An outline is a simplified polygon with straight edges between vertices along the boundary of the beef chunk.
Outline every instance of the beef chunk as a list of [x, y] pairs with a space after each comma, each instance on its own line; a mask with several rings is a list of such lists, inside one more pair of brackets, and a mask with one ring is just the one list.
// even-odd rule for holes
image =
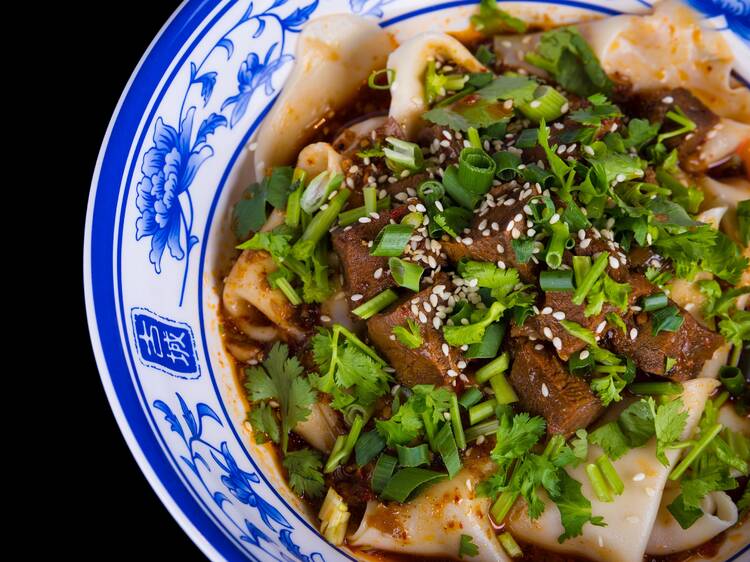
[[[423, 384], [443, 385], [451, 381], [462, 370], [457, 365], [462, 359], [460, 351], [450, 346], [448, 355], [444, 354], [442, 346], [445, 342], [441, 330], [435, 328], [433, 321], [436, 314], [435, 306], [430, 303], [431, 296], [440, 292], [436, 287], [447, 285], [447, 277], [441, 276], [433, 286], [429, 287], [369, 319], [367, 323], [369, 337], [377, 349], [396, 370], [398, 381], [408, 386]], [[420, 348], [410, 349], [392, 336], [392, 329], [397, 326], [407, 326], [407, 319], [413, 319], [419, 326], [423, 342]]]
[[[468, 234], [463, 234], [461, 242], [452, 239], [441, 242], [443, 249], [451, 261], [456, 262], [465, 257], [473, 260], [495, 262], [502, 261], [506, 266], [518, 269], [521, 279], [527, 282], [534, 282], [537, 266], [532, 259], [522, 264], [517, 258], [512, 245], [514, 230], [523, 237], [527, 230], [527, 216], [523, 209], [531, 196], [536, 194], [533, 190], [517, 187], [494, 199], [490, 207], [473, 215]], [[508, 228], [512, 221], [513, 225]]]
[[[339, 228], [332, 233], [332, 240], [333, 248], [340, 260], [345, 280], [345, 289], [348, 295], [359, 294], [363, 297], [361, 302], [366, 301], [388, 288], [396, 286], [392, 276], [386, 273], [388, 266], [388, 257], [371, 256], [368, 242], [373, 241], [382, 228], [390, 222], [390, 214], [381, 212], [380, 218], [367, 223], [355, 223], [349, 227]], [[380, 269], [382, 273], [379, 278], [375, 279], [375, 272]]]
[[[526, 332], [559, 344], [556, 346], [559, 357], [566, 361], [574, 354], [586, 348], [587, 344], [567, 331], [559, 321], [563, 319], [577, 323], [587, 329], [603, 337], [610, 331], [616, 329], [605, 320], [607, 314], [612, 313], [622, 317], [622, 311], [608, 303], [604, 304], [600, 313], [586, 317], [585, 312], [585, 304], [577, 305], [572, 302], [573, 291], [550, 291], [544, 293], [544, 301], [541, 313], [529, 319], [526, 323]], [[644, 276], [637, 274], [632, 274], [622, 281], [628, 283], [632, 289], [629, 298], [629, 305], [635, 304], [641, 297], [658, 291], [658, 289], [649, 283]], [[516, 329], [511, 333], [518, 335], [524, 333], [523, 329]], [[558, 343], [555, 338], [560, 338]], [[601, 324], [602, 328], [598, 329]]]
[[588, 427], [605, 409], [598, 398], [593, 393], [585, 380], [569, 373], [563, 364], [547, 346], [527, 340], [519, 339], [514, 342], [515, 355], [509, 379], [517, 394], [522, 408], [535, 415], [540, 415], [546, 419], [548, 433], [569, 436], [578, 429]]
[[[661, 332], [657, 335], [653, 336], [650, 314], [640, 313], [631, 317], [626, 320], [628, 333], [624, 334], [621, 330], [612, 330], [609, 335], [611, 347], [618, 353], [632, 358], [637, 368], [649, 373], [664, 376], [675, 381], [683, 381], [691, 379], [699, 375], [705, 363], [724, 342], [723, 337], [699, 325], [688, 312], [679, 309], [684, 320], [680, 328], [675, 332]], [[665, 373], [667, 357], [675, 359], [676, 363], [669, 371]], [[636, 335], [635, 340], [630, 336]]]
[[438, 125], [432, 125], [425, 128], [419, 133], [418, 140], [419, 144], [427, 148], [426, 153], [437, 157], [440, 165], [444, 168], [457, 163], [461, 152], [465, 146], [463, 138], [459, 138], [456, 132], [446, 127]]
[[668, 111], [676, 111], [677, 107], [692, 121], [696, 124], [696, 129], [689, 133], [670, 138], [665, 141], [665, 145], [669, 148], [676, 148], [681, 164], [686, 164], [690, 171], [698, 171], [705, 166], [694, 158], [690, 158], [706, 139], [708, 134], [719, 121], [719, 118], [688, 90], [684, 88], [663, 89], [635, 94], [626, 99], [623, 104], [625, 110], [634, 115], [646, 118], [652, 122], [663, 123], [666, 131], [677, 129], [682, 126], [665, 117]]

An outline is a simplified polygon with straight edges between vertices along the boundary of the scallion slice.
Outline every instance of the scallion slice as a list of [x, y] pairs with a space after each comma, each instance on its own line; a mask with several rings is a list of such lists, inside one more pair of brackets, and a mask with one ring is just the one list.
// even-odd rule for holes
[[367, 464], [380, 454], [385, 447], [386, 441], [377, 431], [373, 430], [361, 435], [355, 446], [355, 458], [357, 465], [361, 467]]
[[371, 487], [372, 486], [373, 491], [379, 494], [383, 491], [391, 478], [398, 463], [397, 459], [391, 455], [383, 454], [379, 458], [373, 470]]
[[277, 277], [279, 278], [274, 279], [273, 285], [281, 291], [292, 305], [296, 306], [302, 303], [302, 299], [297, 292], [292, 286], [290, 282], [286, 278], [282, 277]]
[[405, 467], [414, 467], [429, 464], [429, 449], [427, 444], [424, 443], [417, 446], [411, 447], [396, 445], [397, 452], [400, 466]]
[[421, 277], [424, 272], [424, 268], [414, 263], [395, 257], [391, 257], [388, 261], [388, 265], [392, 276], [398, 285], [409, 289], [416, 292], [419, 291]]
[[571, 291], [575, 289], [573, 282], [573, 270], [556, 270], [552, 271], [541, 271], [539, 280], [541, 289], [546, 292], [551, 291]]
[[698, 457], [713, 439], [721, 432], [724, 427], [722, 424], [717, 423], [701, 431], [701, 436], [698, 441], [672, 472], [669, 476], [670, 481], [679, 479], [682, 475]]
[[377, 206], [377, 188], [373, 187], [366, 187], [362, 189], [365, 206], [365, 209], [368, 215], [372, 213], [376, 212]]
[[386, 289], [368, 301], [359, 306], [351, 312], [363, 320], [367, 320], [394, 302], [398, 299], [398, 295], [391, 289]]
[[632, 393], [642, 395], [650, 395], [667, 396], [680, 394], [682, 392], [683, 388], [680, 383], [662, 381], [658, 382], [641, 382], [631, 384], [628, 388]]
[[[396, 73], [395, 69], [383, 68], [372, 72], [368, 78], [368, 85], [371, 89], [380, 90], [389, 90], [395, 79]], [[379, 84], [375, 81], [384, 74], [386, 78], [386, 84]]]
[[316, 246], [326, 234], [335, 221], [344, 205], [352, 192], [347, 189], [342, 189], [328, 204], [326, 209], [318, 212], [309, 223], [301, 236], [297, 241], [292, 248], [292, 254], [294, 258], [301, 260], [310, 258], [314, 252]]
[[478, 132], [476, 128], [472, 127], [469, 127], [467, 133], [468, 138], [470, 143], [473, 148], [482, 149], [482, 144], [481, 139]]
[[495, 161], [481, 148], [467, 147], [462, 150], [459, 157], [458, 170], [458, 179], [461, 185], [473, 193], [482, 195], [487, 192], [492, 184], [496, 169]]
[[612, 462], [606, 454], [605, 454], [597, 458], [595, 462], [607, 483], [615, 495], [621, 495], [624, 490], [624, 485], [617, 472]]
[[311, 214], [318, 210], [326, 201], [328, 197], [332, 192], [340, 187], [344, 178], [343, 174], [327, 171], [323, 171], [312, 179], [302, 195], [300, 202], [301, 208], [306, 212]]
[[480, 358], [487, 359], [496, 357], [503, 338], [505, 334], [505, 323], [494, 323], [486, 328], [482, 341], [478, 343], [470, 345], [468, 350], [464, 354], [465, 358], [473, 359]]
[[450, 413], [453, 432], [457, 447], [462, 450], [466, 448], [466, 443], [459, 405], [458, 397], [454, 392], [451, 396]]
[[469, 408], [469, 415], [470, 425], [472, 426], [494, 415], [497, 402], [494, 398], [492, 398], [475, 405]]
[[469, 387], [462, 395], [458, 402], [462, 407], [468, 410], [470, 407], [480, 402], [483, 398], [483, 394], [478, 387]]
[[364, 425], [364, 418], [361, 416], [357, 416], [354, 421], [347, 436], [339, 436], [336, 441], [334, 447], [324, 468], [324, 472], [328, 474], [334, 471], [338, 466], [347, 462], [355, 446]]
[[495, 434], [499, 427], [499, 420], [495, 418], [473, 425], [465, 430], [465, 438], [468, 443], [476, 440], [481, 436], [486, 436]]
[[401, 224], [405, 224], [416, 228], [422, 225], [424, 219], [424, 215], [420, 212], [416, 211], [413, 211], [404, 216], [401, 221]]
[[660, 292], [655, 294], [649, 295], [642, 298], [641, 303], [642, 310], [647, 312], [657, 310], [666, 307], [668, 304], [668, 297], [664, 292]]
[[477, 383], [483, 383], [489, 380], [496, 375], [505, 372], [509, 365], [509, 353], [506, 351], [489, 363], [485, 365], [476, 372], [475, 376]]
[[451, 428], [451, 424], [445, 422], [435, 437], [435, 446], [436, 450], [440, 455], [447, 470], [450, 478], [454, 477], [461, 469], [461, 463], [456, 442]]
[[543, 119], [548, 122], [558, 118], [563, 114], [562, 108], [567, 103], [567, 99], [558, 91], [553, 87], [545, 85], [541, 85], [536, 89], [532, 100], [518, 105], [519, 110], [527, 117], [534, 122], [538, 123]]
[[500, 495], [492, 506], [490, 512], [493, 520], [497, 525], [502, 524], [505, 518], [514, 504], [520, 493], [518, 492], [507, 490], [500, 494]]
[[445, 190], [452, 199], [462, 207], [470, 211], [474, 210], [482, 195], [469, 189], [460, 181], [459, 176], [458, 167], [454, 165], [446, 169], [443, 176], [443, 185]]
[[498, 536], [500, 542], [504, 549], [511, 558], [518, 558], [523, 556], [523, 553], [520, 547], [513, 537], [509, 532], [504, 532]]
[[518, 398], [513, 388], [507, 380], [504, 374], [500, 373], [493, 376], [490, 380], [490, 384], [495, 394], [495, 398], [498, 404], [510, 404], [518, 401]]
[[420, 468], [413, 468], [409, 467], [398, 471], [388, 482], [381, 494], [381, 498], [385, 500], [396, 501], [403, 503], [416, 489], [426, 485], [435, 483], [446, 478], [446, 474]]
[[[361, 218], [369, 216], [366, 207], [364, 205], [340, 213], [338, 224], [341, 226], [347, 226], [356, 222]], [[386, 197], [377, 200], [376, 208], [376, 212], [385, 210], [389, 208], [391, 202], [390, 197]]]
[[518, 171], [518, 167], [522, 162], [520, 156], [514, 153], [506, 151], [502, 151], [494, 154], [492, 157], [496, 165], [496, 169], [495, 173], [496, 177], [502, 181], [509, 181], [515, 178], [519, 172]]
[[423, 168], [423, 154], [421, 149], [417, 144], [394, 137], [387, 137], [386, 141], [392, 146], [383, 148], [387, 164], [393, 171], [398, 172], [405, 170], [418, 171]]
[[374, 256], [393, 257], [397, 257], [401, 255], [411, 236], [413, 231], [413, 226], [406, 224], [387, 224], [379, 233], [374, 241], [370, 254]]
[[548, 246], [545, 259], [548, 266], [553, 269], [559, 268], [562, 263], [562, 257], [570, 234], [568, 225], [562, 221], [558, 221], [550, 226], [552, 233]]
[[734, 366], [722, 366], [719, 372], [719, 378], [722, 384], [732, 396], [739, 397], [744, 393], [747, 383], [745, 377], [739, 368]]
[[294, 228], [299, 227], [301, 211], [301, 199], [303, 191], [303, 187], [299, 187], [288, 196], [285, 220], [285, 224], [290, 227]]
[[591, 484], [593, 490], [599, 501], [604, 502], [612, 502], [613, 500], [601, 469], [595, 464], [592, 463], [587, 465], [585, 469]]
[[573, 268], [575, 280], [575, 285], [580, 286], [589, 270], [591, 269], [591, 258], [588, 256], [573, 256]]

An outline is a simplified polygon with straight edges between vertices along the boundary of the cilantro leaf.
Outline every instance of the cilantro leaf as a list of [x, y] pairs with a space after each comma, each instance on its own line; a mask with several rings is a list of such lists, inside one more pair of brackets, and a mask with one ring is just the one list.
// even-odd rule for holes
[[634, 118], [629, 121], [627, 129], [628, 135], [623, 141], [626, 149], [634, 148], [638, 150], [655, 138], [660, 127], [659, 123], [651, 123], [645, 119]]
[[250, 185], [245, 191], [241, 200], [236, 203], [233, 212], [233, 218], [234, 232], [238, 239], [244, 239], [252, 231], [257, 231], [266, 222], [266, 202], [270, 203], [275, 208], [284, 208], [293, 186], [292, 182], [293, 170], [290, 166], [274, 168], [270, 177], [264, 178], [261, 182]]
[[421, 334], [419, 325], [411, 318], [407, 318], [406, 327], [402, 326], [395, 326], [391, 331], [398, 341], [410, 349], [417, 349], [422, 345], [423, 341]]
[[503, 466], [507, 465], [508, 461], [519, 458], [525, 454], [537, 443], [544, 433], [546, 428], [546, 423], [544, 419], [538, 416], [531, 417], [528, 413], [523, 412], [514, 416], [511, 422], [506, 416], [502, 418], [500, 426], [497, 431], [497, 442], [491, 453], [491, 457], [498, 465]]
[[726, 339], [735, 345], [740, 346], [742, 342], [750, 340], [750, 311], [745, 311], [735, 310], [731, 316], [727, 316], [719, 322], [719, 331]]
[[622, 115], [618, 107], [608, 102], [605, 96], [593, 95], [588, 98], [591, 103], [588, 107], [581, 108], [569, 114], [571, 119], [584, 125], [598, 127], [604, 119], [609, 119], [618, 117]]
[[511, 245], [517, 260], [520, 263], [527, 263], [533, 254], [535, 243], [533, 238], [525, 237], [515, 239], [511, 239]]
[[322, 465], [322, 460], [319, 453], [310, 449], [301, 449], [286, 454], [282, 463], [289, 475], [289, 482], [292, 489], [297, 495], [309, 498], [316, 498], [321, 496], [325, 488], [324, 479], [323, 475], [321, 471]]
[[471, 16], [470, 21], [474, 29], [486, 35], [493, 35], [501, 32], [510, 30], [519, 33], [525, 32], [527, 27], [523, 21], [509, 14], [498, 7], [496, 0], [481, 0], [478, 13]]
[[549, 127], [547, 127], [544, 118], [539, 123], [537, 134], [537, 141], [544, 151], [551, 169], [561, 187], [566, 185], [566, 177], [572, 168], [562, 160], [556, 153], [557, 145], [550, 147], [549, 143], [550, 131]]
[[613, 84], [602, 68], [594, 52], [575, 27], [561, 27], [544, 33], [535, 52], [526, 53], [526, 61], [550, 73], [564, 89], [582, 96], [588, 96], [602, 92], [609, 95], [613, 88]]
[[589, 441], [601, 447], [612, 460], [616, 460], [624, 455], [630, 448], [627, 442], [626, 438], [617, 422], [609, 422], [589, 434]]
[[671, 445], [678, 441], [685, 427], [688, 415], [684, 409], [684, 405], [681, 399], [676, 399], [661, 405], [657, 409], [653, 398], [649, 397], [647, 400], [654, 419], [654, 425], [657, 443], [656, 444], [656, 454], [657, 458], [664, 466], [668, 466], [669, 462], [665, 454], [666, 449]]
[[237, 249], [263, 250], [269, 253], [273, 257], [277, 259], [282, 259], [290, 254], [291, 246], [290, 242], [292, 235], [285, 231], [278, 233], [272, 231], [268, 232], [258, 232], [250, 239], [237, 246]]
[[476, 279], [479, 287], [495, 289], [499, 289], [505, 294], [509, 294], [512, 290], [519, 282], [519, 275], [517, 270], [513, 268], [501, 269], [491, 262], [483, 262], [467, 260], [461, 260], [458, 264], [458, 271], [462, 278], [466, 280]]
[[628, 445], [633, 448], [639, 447], [645, 444], [655, 434], [654, 421], [653, 415], [649, 405], [645, 400], [640, 400], [627, 407], [620, 415], [617, 421], [618, 426], [620, 427]]
[[511, 74], [506, 74], [498, 77], [475, 93], [483, 99], [494, 101], [512, 99], [516, 105], [532, 100], [539, 83], [535, 80], [526, 76]]
[[550, 493], [550, 497], [559, 510], [564, 531], [558, 538], [558, 542], [562, 543], [568, 539], [581, 535], [583, 527], [587, 522], [597, 526], [607, 526], [601, 516], [592, 516], [591, 503], [581, 492], [581, 484], [570, 476], [565, 470], [559, 470], [559, 487], [555, 493]]
[[254, 439], [257, 444], [262, 444], [270, 440], [278, 444], [280, 435], [279, 425], [273, 410], [267, 403], [259, 403], [251, 408], [248, 414], [248, 420], [252, 426]]
[[487, 326], [499, 320], [503, 313], [508, 308], [503, 303], [496, 301], [486, 311], [483, 317], [474, 323], [466, 325], [455, 325], [451, 326], [445, 325], [443, 329], [443, 335], [446, 342], [450, 345], [456, 347], [466, 344], [472, 344], [481, 342]]
[[275, 167], [267, 181], [268, 186], [266, 199], [275, 209], [284, 209], [289, 195], [293, 189], [293, 168], [289, 166]]
[[[247, 377], [245, 386], [250, 402], [256, 402], [274, 399], [279, 405], [279, 414], [281, 421], [281, 432], [280, 439], [282, 450], [286, 452], [289, 434], [299, 422], [305, 421], [310, 413], [310, 407], [315, 401], [315, 394], [307, 378], [302, 376], [303, 370], [302, 366], [296, 356], [289, 357], [288, 346], [277, 342], [272, 348], [262, 365], [247, 369], [246, 373]], [[263, 424], [262, 431], [272, 436], [272, 432], [267, 431], [269, 426]], [[255, 417], [256, 421], [266, 420], [268, 414], [262, 414], [263, 417]]]
[[702, 508], [689, 506], [685, 504], [685, 498], [684, 494], [681, 494], [676, 497], [674, 501], [667, 506], [668, 510], [683, 529], [687, 529], [693, 525], [703, 514]]
[[460, 538], [459, 553], [459, 558], [463, 558], [464, 556], [473, 557], [478, 556], [479, 550], [476, 544], [475, 545], [472, 538], [470, 535], [462, 534]]
[[625, 381], [615, 373], [610, 373], [601, 377], [595, 378], [590, 381], [590, 388], [598, 397], [605, 407], [609, 406], [612, 402], [619, 402], [622, 398], [621, 393], [624, 389], [626, 385]]
[[404, 445], [417, 438], [422, 433], [423, 425], [420, 415], [414, 410], [414, 404], [407, 401], [398, 410], [392, 417], [387, 420], [375, 420], [376, 429], [381, 436], [385, 438], [388, 446]]

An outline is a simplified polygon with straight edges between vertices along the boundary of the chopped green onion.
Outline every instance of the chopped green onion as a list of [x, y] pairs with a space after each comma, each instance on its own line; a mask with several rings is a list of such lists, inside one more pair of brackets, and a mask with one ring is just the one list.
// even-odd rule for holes
[[448, 167], [445, 171], [442, 179], [445, 190], [452, 199], [462, 207], [470, 211], [474, 209], [479, 201], [481, 195], [470, 190], [460, 181], [458, 173], [458, 167], [454, 165]]
[[480, 402], [483, 398], [483, 394], [478, 387], [469, 387], [462, 395], [458, 402], [464, 409], [468, 410], [472, 406]]
[[[396, 73], [395, 69], [387, 68], [372, 71], [368, 79], [368, 85], [371, 89], [380, 90], [389, 90], [395, 79]], [[386, 75], [386, 84], [379, 84], [375, 81], [382, 75]]]
[[485, 401], [475, 405], [469, 408], [469, 415], [470, 425], [473, 426], [477, 423], [486, 419], [495, 414], [495, 408], [498, 404], [494, 397]]
[[487, 327], [481, 342], [470, 345], [468, 350], [463, 355], [469, 359], [475, 359], [480, 358], [485, 359], [497, 357], [496, 356], [505, 333], [505, 323], [494, 323]]
[[601, 470], [597, 465], [592, 463], [587, 465], [585, 469], [593, 489], [593, 490], [599, 501], [604, 502], [612, 502], [613, 500], [608, 487]]
[[430, 463], [428, 445], [423, 443], [417, 446], [411, 447], [396, 445], [397, 452], [400, 466], [405, 467], [415, 467], [428, 464]]
[[383, 149], [388, 167], [395, 172], [400, 172], [404, 170], [417, 171], [423, 169], [423, 154], [421, 149], [417, 144], [394, 137], [388, 137], [385, 139], [392, 147], [384, 147]]
[[500, 494], [500, 495], [492, 506], [490, 512], [493, 520], [497, 525], [501, 525], [518, 497], [519, 492], [507, 490]]
[[453, 432], [457, 447], [462, 450], [466, 448], [466, 444], [459, 406], [458, 396], [454, 392], [451, 396], [450, 413]]
[[523, 556], [523, 553], [520, 547], [513, 537], [509, 532], [504, 532], [498, 536], [500, 542], [504, 549], [511, 558], [518, 558]]
[[364, 200], [366, 213], [369, 215], [376, 212], [377, 208], [377, 188], [373, 187], [366, 187], [362, 189]]
[[435, 450], [439, 453], [448, 472], [450, 478], [454, 477], [461, 469], [461, 463], [456, 442], [451, 427], [450, 423], [444, 423], [435, 437]]
[[377, 431], [373, 430], [361, 435], [355, 446], [355, 459], [358, 466], [361, 467], [367, 464], [380, 454], [385, 449], [386, 441]]
[[485, 365], [476, 372], [475, 378], [478, 383], [483, 383], [489, 380], [496, 375], [505, 372], [509, 366], [509, 353], [506, 351], [492, 361]]
[[469, 127], [467, 133], [468, 139], [470, 143], [473, 148], [482, 149], [482, 144], [481, 139], [478, 132], [476, 128], [472, 127]]
[[561, 221], [558, 221], [550, 226], [552, 233], [547, 249], [546, 256], [546, 262], [548, 266], [554, 269], [559, 268], [562, 263], [562, 258], [566, 243], [569, 239], [569, 228], [567, 224]]
[[324, 468], [324, 473], [328, 474], [334, 471], [338, 466], [347, 462], [355, 446], [364, 425], [364, 418], [361, 416], [357, 416], [354, 421], [347, 437], [339, 436], [335, 442], [334, 447]]
[[544, 271], [540, 273], [539, 281], [541, 289], [546, 292], [551, 291], [570, 291], [574, 290], [573, 277], [573, 271], [569, 270], [556, 270], [552, 271]]
[[514, 153], [506, 151], [502, 151], [494, 154], [492, 157], [495, 162], [496, 166], [495, 176], [502, 181], [509, 181], [515, 178], [519, 172], [518, 171], [518, 167], [522, 162], [520, 156]]
[[422, 225], [424, 218], [423, 214], [417, 211], [409, 213], [403, 217], [400, 223], [411, 226], [414, 228], [416, 228]]
[[302, 260], [310, 258], [314, 252], [316, 246], [326, 235], [338, 216], [345, 203], [352, 193], [347, 189], [342, 189], [328, 204], [327, 208], [315, 214], [303, 233], [292, 248], [293, 257]]
[[671, 305], [655, 311], [651, 314], [652, 335], [655, 336], [662, 331], [675, 332], [682, 326], [684, 319], [676, 306]]
[[285, 224], [291, 228], [295, 228], [299, 225], [300, 221], [301, 208], [300, 203], [303, 191], [301, 186], [290, 194], [287, 200], [287, 204], [285, 220]]
[[301, 298], [293, 287], [287, 279], [283, 277], [279, 277], [274, 280], [274, 284], [285, 296], [290, 303], [294, 306], [300, 305], [302, 302]]
[[736, 396], [740, 396], [744, 393], [747, 383], [743, 374], [738, 367], [730, 366], [722, 366], [719, 373], [719, 378], [724, 387], [728, 390], [731, 395]]
[[474, 308], [472, 304], [465, 300], [461, 300], [454, 308], [453, 313], [450, 317], [450, 320], [456, 325], [462, 324], [464, 319], [470, 321]]
[[457, 91], [462, 89], [469, 77], [466, 75], [454, 74], [448, 75], [436, 72], [436, 64], [434, 60], [429, 61], [426, 69], [424, 86], [426, 103], [430, 105], [436, 101], [440, 96], [445, 96], [447, 91]]
[[642, 298], [641, 302], [641, 306], [642, 310], [647, 312], [657, 310], [666, 307], [668, 304], [668, 298], [664, 292], [660, 292], [655, 294], [649, 295]]
[[445, 479], [446, 474], [420, 468], [411, 468], [403, 468], [391, 477], [381, 494], [381, 499], [396, 501], [403, 503], [418, 488]]
[[481, 436], [486, 436], [495, 434], [499, 427], [500, 421], [496, 418], [494, 419], [488, 420], [470, 427], [465, 430], [465, 438], [468, 443], [476, 440]]
[[488, 191], [492, 184], [496, 169], [495, 161], [481, 148], [467, 147], [462, 150], [459, 157], [458, 170], [458, 179], [461, 185], [473, 193], [482, 195]]
[[419, 325], [411, 318], [406, 319], [407, 327], [401, 326], [396, 326], [392, 329], [392, 333], [396, 336], [397, 340], [410, 349], [417, 349], [422, 345], [423, 341], [421, 334]]
[[543, 119], [548, 122], [558, 118], [563, 114], [562, 108], [567, 104], [567, 99], [553, 87], [545, 85], [541, 85], [535, 90], [532, 100], [518, 105], [518, 109], [528, 118], [533, 122], [538, 123]]
[[628, 388], [632, 393], [642, 395], [676, 395], [681, 393], [683, 389], [681, 384], [673, 382], [640, 382], [631, 384]]
[[312, 179], [303, 193], [300, 201], [301, 209], [311, 214], [318, 210], [326, 201], [328, 197], [332, 192], [340, 187], [344, 178], [343, 174], [327, 171], [323, 171]]
[[[369, 216], [365, 206], [358, 207], [342, 212], [339, 216], [338, 224], [341, 226], [347, 226], [356, 222], [361, 218]], [[385, 210], [389, 208], [391, 202], [390, 197], [385, 197], [381, 199], [378, 199], [376, 207], [376, 212]]]
[[421, 277], [424, 272], [424, 268], [414, 263], [395, 257], [391, 257], [388, 261], [388, 265], [392, 276], [398, 285], [407, 288], [416, 292], [419, 291]]
[[368, 301], [359, 306], [351, 312], [363, 320], [367, 320], [394, 302], [398, 299], [398, 295], [391, 289], [386, 289]]
[[595, 462], [605, 479], [607, 483], [614, 493], [616, 495], [621, 495], [624, 490], [624, 484], [617, 473], [615, 468], [608, 456], [605, 454], [597, 458]]
[[679, 479], [682, 475], [698, 457], [712, 440], [721, 432], [724, 427], [722, 424], [716, 423], [703, 432], [699, 440], [672, 472], [669, 476], [670, 481]]
[[398, 463], [397, 459], [391, 455], [383, 454], [379, 458], [373, 470], [371, 486], [374, 492], [380, 494], [389, 482]]
[[573, 262], [573, 268], [575, 280], [575, 285], [580, 286], [589, 270], [591, 269], [591, 258], [588, 256], [573, 256], [572, 260]]
[[413, 229], [410, 225], [404, 224], [387, 224], [379, 233], [375, 239], [370, 254], [374, 256], [397, 257], [402, 254], [412, 234]]
[[518, 398], [513, 388], [507, 380], [504, 374], [500, 373], [493, 376], [490, 380], [490, 384], [495, 394], [495, 398], [498, 404], [510, 404], [518, 401]]
[[[568, 364], [568, 368], [571, 374], [578, 376], [583, 376], [591, 372], [592, 368], [594, 367], [595, 361], [594, 355], [587, 350], [582, 350], [583, 351], [573, 354], [570, 358]], [[586, 355], [585, 359], [581, 359], [581, 354], [586, 351]]]
[[527, 129], [523, 129], [519, 135], [518, 135], [515, 143], [515, 147], [524, 149], [525, 148], [532, 148], [538, 145], [538, 128], [529, 128]]
[[329, 487], [325, 498], [318, 515], [321, 523], [320, 531], [324, 538], [335, 545], [342, 545], [344, 542], [351, 513], [350, 513], [347, 505], [333, 487]]
[[608, 263], [609, 254], [606, 252], [602, 252], [597, 258], [583, 277], [580, 283], [577, 283], [577, 288], [572, 298], [572, 302], [577, 305], [583, 304], [584, 300], [593, 287], [596, 282], [604, 272]]

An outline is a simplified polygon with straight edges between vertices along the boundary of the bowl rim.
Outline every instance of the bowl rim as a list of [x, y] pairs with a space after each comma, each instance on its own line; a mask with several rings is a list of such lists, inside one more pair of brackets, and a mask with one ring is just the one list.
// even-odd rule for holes
[[[141, 116], [146, 112], [165, 71], [196, 30], [203, 25], [207, 30], [234, 2], [223, 5], [203, 0], [183, 0], [153, 39], [132, 72], [115, 107], [102, 141], [92, 178], [87, 205], [83, 250], [83, 273], [85, 304], [90, 338], [101, 382], [119, 429], [133, 457], [149, 483], [170, 514], [201, 551], [211, 560], [248, 559], [222, 531], [178, 477], [143, 408], [132, 380], [121, 339], [118, 316], [123, 303], [117, 303], [113, 288], [117, 288], [116, 269], [111, 267], [118, 225], [111, 225], [118, 212], [122, 173], [139, 126], [139, 120], [128, 120], [131, 115]], [[378, 22], [385, 27], [429, 12], [478, 3], [478, 0], [452, 0], [433, 3]], [[548, 3], [586, 9], [613, 16], [622, 12], [598, 4], [575, 0], [518, 0], [534, 3]], [[200, 283], [198, 293], [200, 325], [204, 329], [202, 301], [204, 287]], [[725, 562], [737, 560], [750, 549], [748, 545]], [[215, 207], [215, 198], [206, 221], [210, 230]], [[311, 524], [291, 506], [288, 506], [308, 528]], [[196, 44], [201, 38], [200, 33], [191, 43]], [[338, 551], [345, 557], [352, 559], [346, 552]], [[202, 255], [199, 263], [202, 270], [204, 260]], [[237, 432], [233, 424], [230, 431]]]

